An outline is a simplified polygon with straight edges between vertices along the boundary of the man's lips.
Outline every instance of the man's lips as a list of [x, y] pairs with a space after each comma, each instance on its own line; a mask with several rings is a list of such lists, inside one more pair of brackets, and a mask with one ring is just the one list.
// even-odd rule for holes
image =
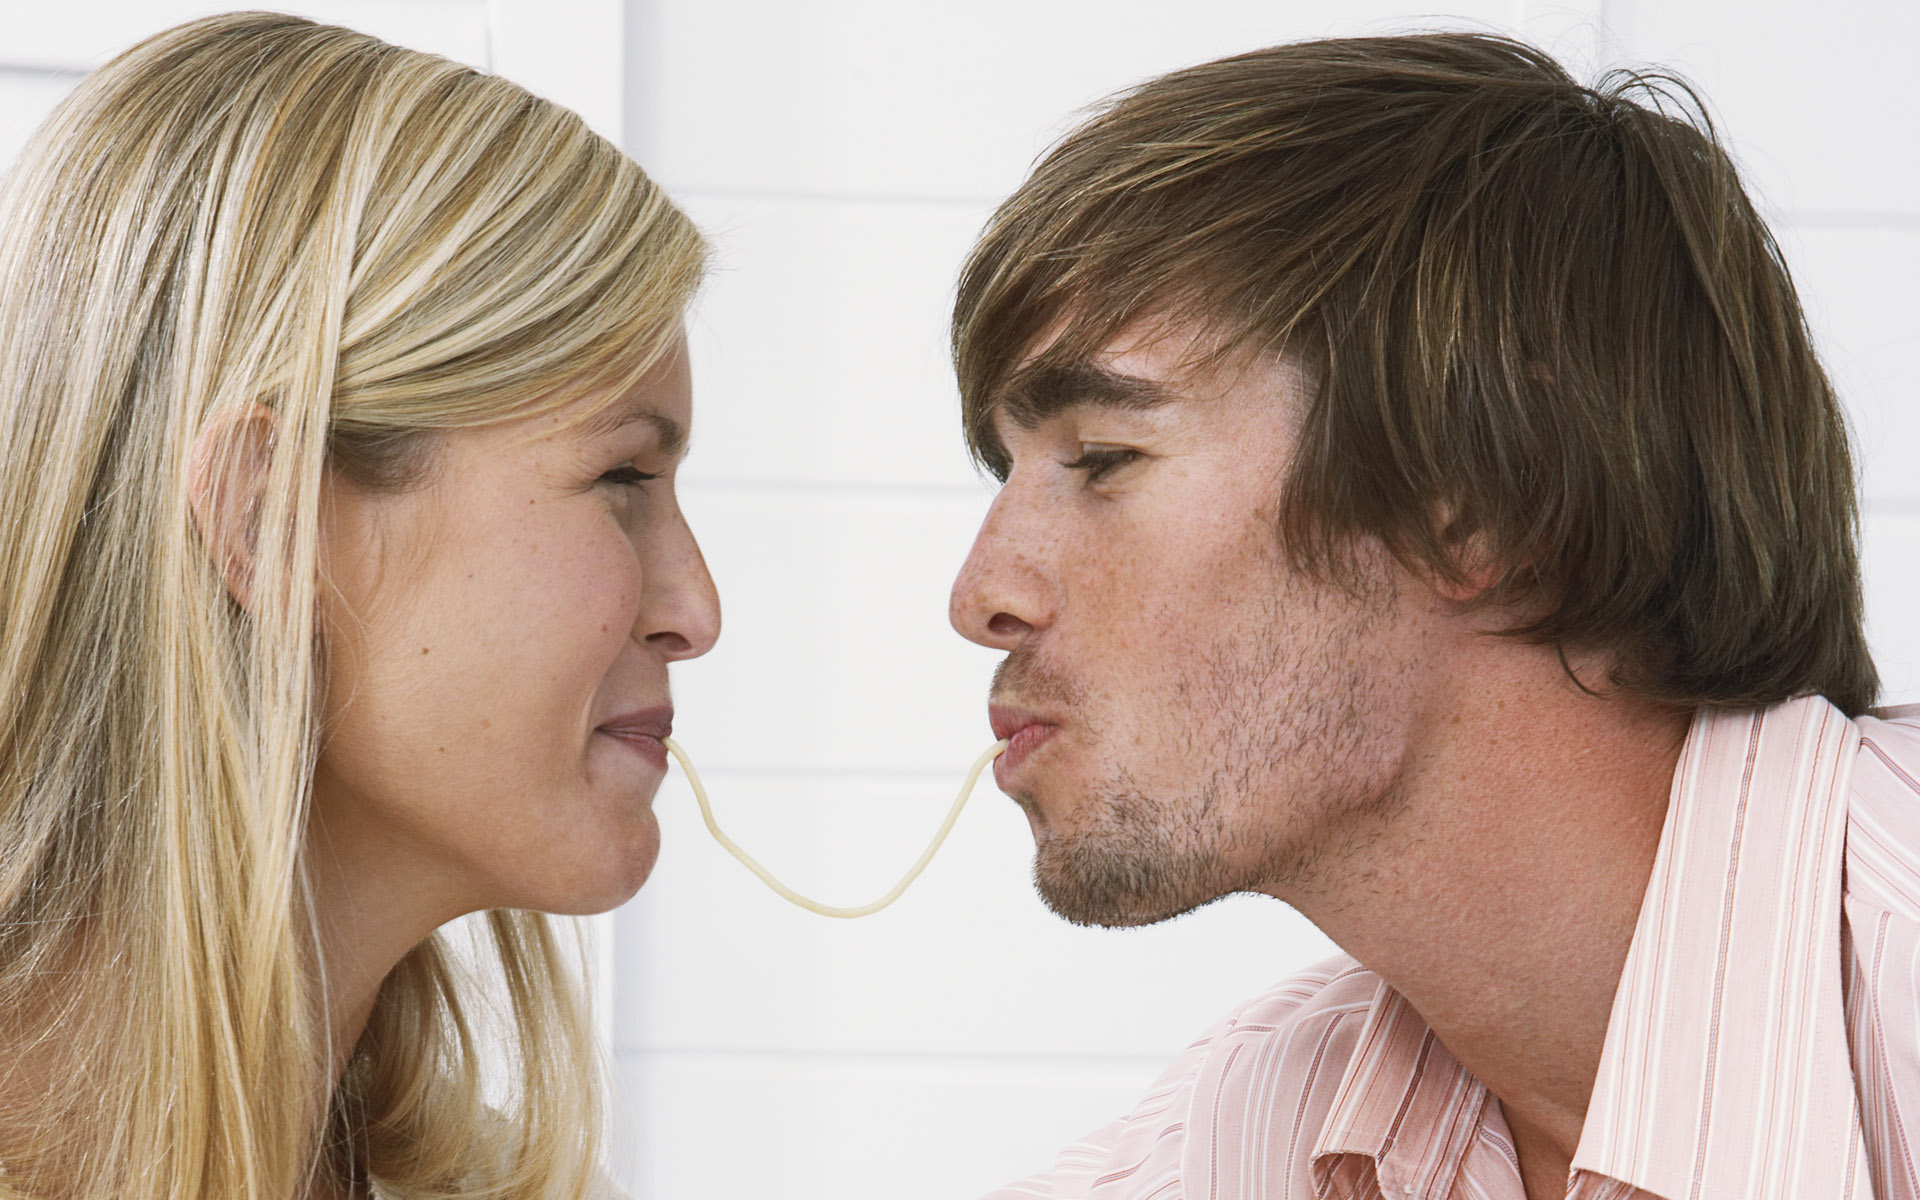
[[667, 765], [667, 753], [662, 740], [671, 735], [673, 708], [663, 705], [623, 713], [599, 725], [595, 732], [604, 734], [632, 748], [653, 765], [664, 772]]
[[991, 704], [989, 708], [989, 718], [995, 737], [1008, 741], [1008, 747], [993, 763], [996, 782], [1005, 790], [1006, 782], [1028, 755], [1058, 731], [1059, 725], [1037, 713], [1011, 705]]

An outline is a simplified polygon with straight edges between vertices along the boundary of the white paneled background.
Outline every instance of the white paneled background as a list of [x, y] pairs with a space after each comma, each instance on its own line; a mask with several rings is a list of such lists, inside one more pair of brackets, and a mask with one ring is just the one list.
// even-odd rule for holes
[[[989, 742], [983, 699], [993, 658], [945, 627], [945, 590], [989, 498], [962, 456], [943, 325], [958, 261], [988, 212], [1078, 108], [1142, 77], [1212, 56], [1305, 36], [1467, 24], [1540, 40], [1585, 74], [1610, 64], [1661, 61], [1703, 87], [1772, 218], [1854, 422], [1864, 476], [1869, 615], [1890, 701], [1920, 700], [1920, 474], [1908, 465], [1920, 435], [1920, 116], [1907, 56], [1920, 39], [1920, 7], [1902, 3], [1699, 0], [1467, 0], [1439, 16], [1392, 0], [950, 0], [315, 0], [297, 9], [504, 72], [574, 107], [629, 148], [714, 237], [719, 268], [693, 318], [697, 427], [683, 498], [722, 591], [727, 631], [710, 657], [676, 668], [679, 740], [703, 767], [729, 830], [801, 890], [850, 904], [883, 891], [937, 823], [967, 763]], [[624, 1098], [617, 1170], [640, 1200], [958, 1200], [1047, 1165], [1056, 1147], [1123, 1110], [1181, 1046], [1239, 999], [1329, 951], [1321, 936], [1276, 903], [1237, 898], [1154, 930], [1073, 929], [1044, 912], [1029, 886], [1025, 819], [988, 784], [924, 879], [892, 910], [860, 922], [830, 922], [784, 905], [705, 839], [684, 783], [675, 775], [657, 800], [666, 844], [654, 879], [604, 927], [610, 1043]], [[156, 0], [0, 0], [0, 159], [8, 156], [80, 72], [144, 33], [218, 6]]]

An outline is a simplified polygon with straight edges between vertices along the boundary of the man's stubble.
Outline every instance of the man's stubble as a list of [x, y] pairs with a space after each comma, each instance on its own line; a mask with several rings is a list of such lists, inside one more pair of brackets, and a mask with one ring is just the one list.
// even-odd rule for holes
[[[1043, 900], [1058, 915], [1077, 924], [1118, 927], [1165, 921], [1238, 891], [1297, 897], [1323, 888], [1328, 873], [1364, 850], [1395, 806], [1393, 758], [1377, 720], [1393, 669], [1375, 662], [1376, 636], [1394, 610], [1395, 590], [1383, 572], [1362, 584], [1341, 587], [1292, 575], [1276, 565], [1276, 586], [1256, 618], [1225, 632], [1195, 656], [1193, 669], [1173, 676], [1164, 724], [1178, 734], [1164, 742], [1200, 766], [1189, 783], [1151, 789], [1122, 761], [1090, 785], [1067, 826], [1036, 820], [1035, 885]], [[1085, 689], [1051, 670], [1031, 645], [1015, 649], [996, 673], [996, 693], [1004, 686], [1075, 712], [1098, 745], [1101, 730]]]

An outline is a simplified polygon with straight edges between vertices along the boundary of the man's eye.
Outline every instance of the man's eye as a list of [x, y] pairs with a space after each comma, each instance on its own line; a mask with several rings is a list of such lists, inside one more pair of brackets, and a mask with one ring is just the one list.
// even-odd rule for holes
[[1113, 471], [1142, 457], [1141, 451], [1118, 447], [1083, 446], [1079, 457], [1062, 465], [1067, 469], [1086, 472], [1087, 482], [1097, 482]]
[[600, 482], [623, 487], [638, 487], [648, 482], [658, 479], [659, 475], [642, 472], [630, 465], [623, 464], [604, 473], [600, 478]]

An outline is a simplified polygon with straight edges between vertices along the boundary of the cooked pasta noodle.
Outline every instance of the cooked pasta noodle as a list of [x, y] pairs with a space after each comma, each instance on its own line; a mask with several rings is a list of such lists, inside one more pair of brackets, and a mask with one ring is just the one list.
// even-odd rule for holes
[[798, 906], [827, 917], [852, 918], [870, 915], [892, 904], [925, 869], [954, 826], [985, 767], [1008, 747], [1005, 740], [997, 742], [978, 757], [971, 767], [944, 821], [918, 860], [890, 890], [873, 902], [861, 906], [843, 907], [822, 904], [798, 893], [775, 877], [722, 831], [716, 823], [702, 780], [683, 750], [670, 738], [664, 738], [663, 744], [680, 766], [691, 786], [707, 829], [716, 841], [780, 896]]

